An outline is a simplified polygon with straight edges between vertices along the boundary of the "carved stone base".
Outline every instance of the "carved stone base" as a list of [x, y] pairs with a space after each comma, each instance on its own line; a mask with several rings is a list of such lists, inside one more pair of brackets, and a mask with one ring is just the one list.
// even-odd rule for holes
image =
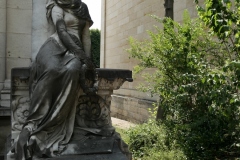
[[[98, 90], [97, 95], [86, 95], [80, 90], [76, 105], [76, 112], [74, 129], [72, 137], [65, 149], [63, 145], [58, 157], [50, 158], [40, 158], [33, 157], [33, 160], [44, 159], [56, 160], [59, 159], [70, 159], [75, 160], [79, 159], [84, 160], [131, 160], [132, 158], [127, 145], [122, 140], [119, 134], [115, 132], [115, 128], [112, 125], [110, 114], [111, 112], [111, 97], [113, 90], [117, 90], [126, 81], [132, 82], [132, 72], [128, 70], [104, 69], [97, 69], [97, 86]], [[30, 72], [29, 68], [14, 68], [12, 71], [12, 75], [11, 102], [12, 128], [11, 141], [12, 145], [15, 143], [18, 136], [22, 129], [22, 127], [29, 115], [30, 100], [29, 93], [29, 78]], [[15, 154], [10, 151], [10, 148], [8, 148], [7, 160], [15, 160], [16, 158]], [[93, 83], [90, 79], [85, 82], [90, 84]], [[33, 152], [33, 156], [40, 155]]]
[[[33, 157], [33, 159], [32, 160], [67, 160], [71, 159], [72, 160], [125, 160], [131, 160], [133, 155], [129, 152], [128, 147], [125, 143], [121, 138], [119, 134], [120, 133], [115, 132], [113, 136], [109, 137], [95, 136], [94, 135], [88, 136], [88, 139], [83, 142], [82, 140], [73, 140], [68, 144], [66, 149], [64, 150], [62, 154], [56, 157], [52, 158], [45, 158]], [[6, 157], [7, 160], [16, 160], [16, 155], [10, 151], [9, 151]], [[10, 150], [10, 146], [9, 145], [8, 150]]]
[[80, 160], [78, 159], [85, 160], [131, 160], [132, 156], [128, 149], [128, 147], [121, 139], [118, 133], [115, 133], [114, 135], [110, 137], [106, 137], [94, 136], [93, 137], [88, 139], [84, 142], [78, 141], [73, 141], [68, 144], [68, 148], [61, 154], [63, 155], [53, 158], [46, 158], [44, 159], [51, 160], [59, 160], [57, 159], [67, 160], [71, 159], [72, 160]]

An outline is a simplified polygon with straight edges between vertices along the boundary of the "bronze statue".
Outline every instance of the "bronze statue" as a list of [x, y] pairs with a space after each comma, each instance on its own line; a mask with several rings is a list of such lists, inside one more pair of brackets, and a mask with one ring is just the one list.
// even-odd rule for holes
[[18, 140], [13, 150], [14, 150], [17, 155], [16, 159], [32, 159], [33, 156], [42, 157], [54, 157], [62, 152], [72, 136], [74, 126], [76, 107], [76, 101], [80, 87], [87, 94], [95, 94], [96, 88], [92, 87], [90, 88], [85, 85], [85, 74], [86, 70], [90, 70], [94, 72], [95, 68], [91, 60], [91, 51], [90, 53], [91, 44], [89, 28], [93, 23], [88, 11], [87, 5], [79, 0], [49, 0], [46, 6], [47, 10], [47, 18], [54, 24], [56, 32], [46, 41], [40, 49], [34, 62], [31, 68], [31, 85], [30, 96], [31, 100], [30, 105], [29, 116], [24, 124]]

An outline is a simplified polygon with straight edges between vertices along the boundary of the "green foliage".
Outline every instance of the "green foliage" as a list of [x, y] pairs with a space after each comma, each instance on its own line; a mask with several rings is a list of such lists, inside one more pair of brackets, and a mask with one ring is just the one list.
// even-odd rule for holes
[[[229, 49], [230, 52], [235, 52], [239, 57], [240, 41], [240, 1], [238, 0], [205, 0], [205, 7], [197, 6], [198, 12], [200, 17], [211, 29], [218, 37]], [[198, 4], [198, 0], [194, 1]]]
[[125, 142], [129, 142], [129, 135], [128, 137], [126, 129], [119, 128], [118, 126], [113, 126], [115, 127], [115, 131], [121, 135], [121, 139]]
[[186, 159], [186, 158], [183, 153], [180, 149], [176, 147], [175, 142], [170, 140], [167, 135], [168, 134], [166, 128], [162, 125], [158, 125], [156, 121], [150, 120], [146, 123], [142, 124], [136, 126], [136, 127], [129, 129], [126, 133], [128, 137], [128, 141], [127, 142], [131, 151], [133, 154], [134, 159], [151, 160], [159, 160]]
[[[175, 140], [188, 159], [210, 159], [240, 157], [240, 128], [239, 124], [240, 112], [239, 82], [240, 72], [240, 61], [230, 61], [233, 57], [226, 46], [215, 39], [215, 38], [204, 24], [197, 19], [190, 20], [189, 15], [185, 12], [184, 20], [182, 25], [169, 19], [162, 20], [156, 17], [153, 17], [163, 25], [164, 30], [160, 29], [156, 27], [157, 33], [148, 31], [150, 39], [142, 42], [130, 38], [130, 46], [129, 53], [140, 61], [139, 65], [134, 68], [136, 73], [142, 74], [145, 79], [146, 83], [139, 88], [143, 91], [146, 91], [160, 96], [159, 106], [164, 110], [164, 119], [163, 124], [166, 126], [169, 133], [167, 139]], [[154, 74], [149, 74], [143, 71], [146, 68], [155, 68]]]
[[97, 68], [101, 67], [100, 66], [100, 30], [96, 29], [92, 29], [90, 30], [91, 42], [91, 49], [92, 57], [93, 61]]

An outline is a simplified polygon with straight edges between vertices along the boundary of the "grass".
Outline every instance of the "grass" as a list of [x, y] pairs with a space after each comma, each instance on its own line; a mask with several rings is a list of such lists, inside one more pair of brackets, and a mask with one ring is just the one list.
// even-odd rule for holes
[[127, 130], [129, 129], [124, 129], [114, 126], [116, 130], [116, 132], [118, 132], [121, 136], [122, 140], [127, 143], [129, 142], [129, 136], [127, 134]]

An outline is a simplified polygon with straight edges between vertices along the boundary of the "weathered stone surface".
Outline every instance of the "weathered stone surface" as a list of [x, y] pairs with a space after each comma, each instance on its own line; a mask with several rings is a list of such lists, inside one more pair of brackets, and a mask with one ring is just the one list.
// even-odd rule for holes
[[10, 100], [1, 100], [0, 105], [2, 107], [6, 107], [10, 109]]
[[1, 21], [0, 26], [0, 33], [2, 33], [6, 32], [6, 8], [0, 8], [0, 23]]
[[74, 155], [99, 154], [99, 153], [103, 154], [112, 153], [113, 151], [114, 138], [110, 137], [92, 137], [91, 139], [87, 139], [87, 140], [83, 142], [81, 141], [72, 141], [68, 144], [66, 150], [60, 155]]
[[24, 10], [32, 10], [32, 0], [7, 0], [7, 6], [8, 8], [12, 8]]
[[[8, 8], [7, 13], [7, 26], [8, 33], [18, 33], [27, 34], [31, 34], [32, 18], [32, 10], [28, 9], [30, 10], [17, 9], [13, 8]], [[9, 45], [11, 45], [10, 43]]]
[[0, 0], [0, 8], [6, 8], [6, 0]]
[[[48, 158], [45, 160], [70, 160], [68, 159], [75, 160], [128, 160], [125, 155], [120, 152], [116, 153], [110, 154], [100, 154], [86, 155], [82, 155], [68, 156], [62, 157], [52, 158]], [[42, 160], [44, 159], [39, 159]]]
[[7, 63], [6, 67], [7, 65], [6, 69], [7, 73], [6, 75], [8, 76], [5, 78], [10, 79], [11, 77], [11, 69], [17, 67], [26, 67], [30, 66], [31, 62], [31, 59], [29, 58], [22, 58], [10, 57], [6, 59], [6, 65]]
[[[31, 45], [29, 45], [31, 42], [31, 36], [30, 34], [12, 33], [8, 33], [7, 39], [7, 43], [12, 45], [10, 45], [8, 46], [6, 52], [7, 50], [6, 57], [9, 58], [13, 57], [15, 58], [30, 59], [31, 55]], [[22, 63], [21, 65], [24, 66]], [[20, 65], [18, 66], [20, 67]]]

